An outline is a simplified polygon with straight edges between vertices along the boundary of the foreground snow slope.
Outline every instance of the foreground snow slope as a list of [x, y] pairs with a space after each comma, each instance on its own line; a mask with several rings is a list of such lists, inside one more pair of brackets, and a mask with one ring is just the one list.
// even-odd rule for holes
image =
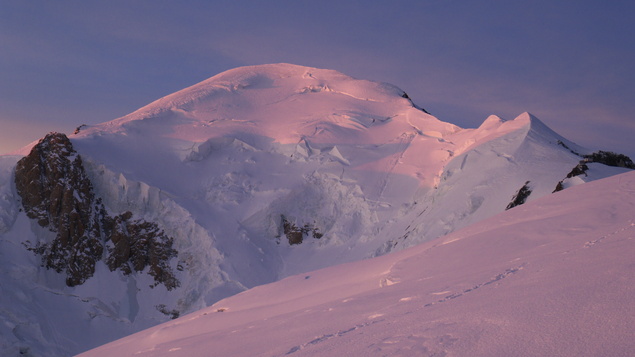
[[291, 277], [275, 283], [254, 288], [219, 302], [210, 307], [84, 353], [82, 357], [117, 356], [185, 356], [204, 355], [237, 356], [411, 355], [426, 356], [630, 356], [635, 347], [632, 334], [635, 323], [635, 276], [632, 257], [635, 253], [635, 173], [628, 173], [575, 187], [516, 208], [431, 242], [386, 256], [332, 267]]

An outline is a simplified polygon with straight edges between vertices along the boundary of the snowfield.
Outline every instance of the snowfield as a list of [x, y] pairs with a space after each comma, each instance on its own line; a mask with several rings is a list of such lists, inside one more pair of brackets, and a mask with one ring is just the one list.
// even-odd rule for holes
[[578, 186], [513, 209], [433, 241], [382, 257], [341, 265], [290, 277], [275, 283], [257, 287], [218, 302], [212, 306], [80, 355], [84, 357], [116, 356], [323, 356], [327, 355], [374, 356], [630, 356], [635, 346], [632, 336], [635, 319], [635, 277], [632, 258], [635, 251], [635, 219], [632, 214], [635, 201], [635, 173], [629, 173]]
[[[199, 356], [212, 345], [216, 355], [344, 354], [405, 355], [451, 351], [506, 355], [505, 349], [533, 351], [541, 346], [552, 355], [567, 354], [557, 349], [557, 336], [571, 349], [569, 329], [555, 331], [565, 323], [609, 329], [602, 318], [629, 319], [618, 300], [601, 307], [576, 304], [566, 295], [575, 292], [581, 299], [602, 286], [602, 297], [626, 296], [627, 285], [613, 286], [606, 274], [622, 277], [610, 264], [626, 264], [628, 245], [594, 244], [587, 250], [573, 246], [594, 242], [612, 232], [631, 232], [626, 209], [632, 175], [619, 175], [632, 170], [589, 161], [586, 173], [566, 178], [591, 152], [552, 131], [534, 115], [523, 113], [511, 121], [490, 115], [478, 129], [463, 129], [440, 120], [414, 104], [405, 92], [392, 85], [356, 79], [335, 71], [284, 64], [235, 68], [158, 100], [122, 118], [94, 126], [81, 126], [69, 137], [105, 215], [152, 223], [174, 242], [175, 257], [165, 264], [180, 284], [170, 290], [154, 281], [149, 267], [126, 274], [97, 260], [94, 274], [81, 285], [67, 286], [64, 274], [44, 267], [42, 258], [26, 248], [54, 241], [56, 234], [28, 217], [16, 188], [16, 164], [36, 143], [21, 150], [21, 155], [0, 157], [0, 348], [6, 355], [65, 356], [81, 352], [187, 314], [124, 347], [121, 353], [179, 353]], [[590, 329], [580, 332], [579, 352], [594, 352]], [[606, 339], [601, 346], [623, 348], [624, 341]], [[104, 258], [114, 243], [106, 238]], [[616, 340], [626, 331], [615, 325]], [[523, 327], [528, 331], [525, 336], [516, 336]], [[587, 185], [595, 180], [612, 184]], [[560, 185], [565, 191], [552, 194]]]

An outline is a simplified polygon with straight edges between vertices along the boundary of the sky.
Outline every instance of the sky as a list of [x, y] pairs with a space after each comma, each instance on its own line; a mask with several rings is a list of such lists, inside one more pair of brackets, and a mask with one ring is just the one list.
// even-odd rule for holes
[[478, 127], [490, 113], [509, 120], [528, 110], [559, 134], [587, 148], [615, 151], [635, 157], [635, 35], [635, 1], [513, 1], [407, 0], [238, 1], [170, 1], [158, 0], [120, 1], [41, 1], [0, 0], [0, 154], [16, 150], [52, 131], [70, 133], [80, 124], [95, 124], [121, 117], [155, 100], [229, 69], [241, 66], [283, 62], [314, 67], [334, 69], [354, 77], [391, 83], [406, 91], [414, 102], [441, 120], [467, 128]]

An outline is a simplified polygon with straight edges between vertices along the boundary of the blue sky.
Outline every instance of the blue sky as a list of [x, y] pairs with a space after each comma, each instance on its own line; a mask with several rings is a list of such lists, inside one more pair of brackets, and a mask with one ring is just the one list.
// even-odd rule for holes
[[72, 132], [76, 126], [107, 121], [125, 115], [152, 101], [231, 68], [247, 65], [281, 62], [338, 70], [354, 77], [393, 83], [407, 92], [414, 101], [440, 119], [465, 127], [476, 127], [491, 113], [510, 120], [524, 111], [529, 111], [563, 136], [589, 148], [617, 151], [635, 157], [635, 88], [635, 2], [627, 1], [336, 1], [116, 1], [0, 1], [0, 154], [17, 149], [51, 131]]

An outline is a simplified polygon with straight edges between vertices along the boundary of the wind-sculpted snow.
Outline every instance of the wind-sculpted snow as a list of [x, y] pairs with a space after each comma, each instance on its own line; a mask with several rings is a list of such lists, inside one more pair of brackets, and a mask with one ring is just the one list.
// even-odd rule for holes
[[[477, 129], [464, 129], [441, 121], [415, 105], [403, 91], [393, 85], [355, 79], [335, 71], [283, 64], [236, 68], [158, 100], [122, 118], [94, 126], [81, 126], [70, 138], [73, 161], [81, 157], [82, 177], [88, 179], [99, 211], [108, 216], [102, 253], [81, 285], [66, 286], [63, 275], [39, 267], [40, 262], [23, 244], [52, 241], [56, 235], [27, 220], [27, 212], [20, 212], [12, 177], [17, 157], [2, 157], [0, 163], [0, 257], [6, 262], [0, 275], [0, 287], [10, 289], [0, 304], [17, 304], [16, 312], [0, 310], [6, 329], [0, 332], [7, 350], [70, 354], [200, 309], [228, 296], [291, 276], [338, 264], [379, 256], [419, 245], [503, 212], [522, 186], [530, 181], [531, 195], [513, 212], [550, 193], [588, 151], [555, 133], [528, 112], [508, 121], [492, 115]], [[301, 353], [313, 346], [377, 326], [365, 320], [327, 329], [289, 347], [285, 352]], [[502, 265], [457, 290], [435, 296], [437, 302], [460, 292], [465, 296], [478, 294], [498, 282], [486, 283], [510, 269], [523, 268], [504, 279], [508, 281], [525, 270], [524, 264]], [[584, 183], [629, 170], [592, 163], [587, 176], [574, 178]], [[368, 282], [372, 286], [399, 286], [402, 277], [389, 274]], [[49, 301], [66, 314], [39, 311], [32, 302]], [[445, 333], [435, 336], [415, 336], [411, 341], [455, 341]], [[340, 286], [318, 295], [328, 299], [351, 290]], [[141, 255], [138, 246], [162, 246], [157, 255]], [[61, 317], [84, 328], [59, 328]], [[289, 293], [279, 304], [296, 304], [293, 295]], [[391, 339], [376, 344], [385, 351]], [[156, 276], [169, 283], [157, 285]], [[48, 218], [49, 211], [43, 208], [40, 213]], [[148, 234], [156, 238], [149, 245]]]
[[635, 347], [632, 332], [635, 316], [632, 312], [635, 278], [631, 271], [632, 257], [635, 252], [635, 221], [631, 214], [635, 196], [635, 173], [628, 173], [576, 187], [528, 203], [433, 241], [389, 255], [293, 276], [275, 283], [258, 287], [218, 302], [210, 307], [82, 354], [86, 357], [121, 355], [132, 356], [185, 356], [213, 354], [227, 356], [314, 356], [335, 355], [358, 356], [378, 355], [455, 356], [629, 356]]

